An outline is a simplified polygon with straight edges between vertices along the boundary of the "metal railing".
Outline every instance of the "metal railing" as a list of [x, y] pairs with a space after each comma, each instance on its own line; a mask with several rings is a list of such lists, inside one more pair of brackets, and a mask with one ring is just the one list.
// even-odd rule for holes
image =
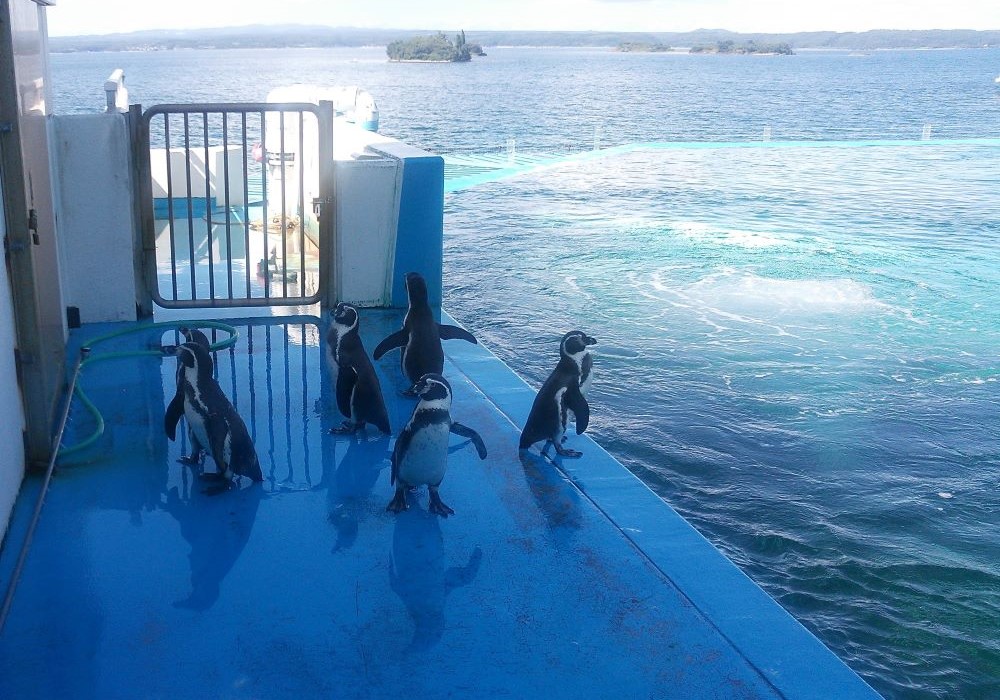
[[318, 105], [307, 103], [254, 103], [158, 105], [143, 112], [140, 105], [132, 106], [139, 198], [139, 214], [142, 243], [141, 274], [151, 301], [164, 308], [219, 308], [309, 304], [319, 301], [328, 277], [332, 247], [332, 189], [332, 103], [323, 102]]

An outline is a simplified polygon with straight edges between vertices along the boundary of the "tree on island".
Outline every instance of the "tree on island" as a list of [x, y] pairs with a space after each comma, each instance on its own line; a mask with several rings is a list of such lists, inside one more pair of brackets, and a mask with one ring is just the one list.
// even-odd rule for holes
[[732, 40], [718, 41], [715, 46], [707, 45], [694, 46], [690, 49], [690, 53], [748, 54], [764, 54], [795, 55], [789, 43], [765, 44], [759, 44], [752, 39], [738, 45]]
[[470, 62], [472, 53], [466, 41], [464, 30], [456, 35], [454, 42], [450, 41], [442, 31], [434, 35], [414, 37], [408, 40], [399, 40], [391, 42], [387, 47], [386, 51], [390, 61]]
[[620, 43], [615, 49], [620, 52], [668, 52], [672, 50], [670, 46], [659, 42], [653, 43], [629, 41]]

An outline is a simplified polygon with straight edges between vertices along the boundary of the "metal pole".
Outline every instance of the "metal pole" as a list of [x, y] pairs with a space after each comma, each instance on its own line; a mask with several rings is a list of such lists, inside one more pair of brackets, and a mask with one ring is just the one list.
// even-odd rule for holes
[[333, 155], [333, 102], [324, 100], [319, 102], [319, 110], [317, 116], [318, 137], [319, 203], [318, 225], [319, 263], [319, 288], [321, 307], [325, 310], [334, 307], [338, 295], [334, 261], [335, 248], [335, 169]]

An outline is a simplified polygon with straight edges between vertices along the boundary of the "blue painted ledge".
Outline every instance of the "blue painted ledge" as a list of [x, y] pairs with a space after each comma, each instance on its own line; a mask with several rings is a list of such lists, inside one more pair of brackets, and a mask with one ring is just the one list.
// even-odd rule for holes
[[[582, 459], [554, 458], [554, 464], [653, 564], [785, 698], [828, 700], [832, 698], [879, 698], [878, 694], [823, 644], [632, 473], [586, 435], [572, 437], [573, 447], [584, 452]], [[486, 348], [463, 343], [447, 343], [448, 357], [520, 431], [528, 415], [536, 392]], [[591, 397], [593, 411], [600, 411], [599, 397]], [[457, 323], [444, 312], [442, 322]]]

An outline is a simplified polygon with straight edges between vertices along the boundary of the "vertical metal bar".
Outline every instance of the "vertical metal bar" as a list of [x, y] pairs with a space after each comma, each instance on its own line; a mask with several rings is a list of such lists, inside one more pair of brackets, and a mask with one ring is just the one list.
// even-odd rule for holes
[[[301, 323], [300, 328], [302, 342], [300, 343], [301, 361], [302, 391], [302, 425], [308, 425], [309, 420], [308, 399], [308, 378], [310, 375], [308, 369], [308, 345], [306, 335], [306, 323]], [[306, 483], [311, 485], [311, 480], [309, 458], [310, 452], [309, 448], [308, 431], [301, 431], [303, 438], [303, 458], [304, 474]]]
[[[228, 299], [233, 300], [233, 284], [232, 275], [233, 271], [232, 258], [231, 219], [229, 189], [230, 191], [228, 152], [228, 115], [227, 111], [222, 111], [222, 130], [223, 136], [222, 147], [223, 169], [223, 182], [224, 192], [223, 199], [225, 210], [224, 216], [227, 254], [227, 281]], [[245, 152], [245, 143], [243, 147]]]
[[281, 159], [281, 221], [280, 225], [282, 252], [282, 297], [287, 298], [287, 255], [287, 214], [288, 210], [287, 203], [287, 179], [285, 145], [285, 112], [283, 108], [279, 113]]
[[299, 255], [299, 297], [305, 297], [305, 246], [307, 238], [305, 232], [305, 226], [307, 217], [305, 197], [305, 175], [304, 125], [305, 111], [299, 110], [299, 129], [298, 170], [299, 178], [298, 199], [299, 225], [298, 229]]
[[170, 259], [172, 299], [178, 300], [178, 288], [176, 264], [176, 246], [174, 221], [172, 175], [170, 144], [169, 113], [164, 113], [164, 133], [167, 183], [166, 184], [168, 219], [168, 229], [170, 245]]
[[288, 466], [288, 473], [287, 477], [290, 482], [294, 479], [292, 452], [291, 407], [291, 389], [289, 343], [289, 336], [287, 332], [284, 328], [278, 327], [282, 329], [283, 349], [284, 379], [284, 392], [285, 404], [283, 413], [285, 426], [286, 462]]
[[248, 371], [249, 410], [250, 420], [250, 429], [251, 439], [256, 447], [257, 431], [257, 418], [256, 395], [254, 377], [254, 359], [253, 350], [254, 338], [253, 333], [254, 327], [252, 323], [248, 323], [247, 328], [247, 349]]
[[333, 308], [337, 297], [334, 260], [336, 250], [335, 227], [335, 205], [334, 201], [335, 183], [335, 171], [333, 157], [333, 103], [329, 101], [320, 101], [317, 115], [319, 192], [320, 208], [318, 227], [319, 278], [317, 286], [320, 295], [321, 309]]
[[130, 105], [129, 123], [133, 152], [132, 156], [135, 180], [137, 184], [137, 210], [134, 215], [138, 223], [133, 266], [136, 283], [136, 305], [138, 318], [147, 318], [152, 316], [153, 312], [152, 298], [156, 275], [156, 265], [155, 256], [156, 250], [150, 158], [149, 124], [143, 115], [141, 104]]
[[188, 233], [191, 282], [191, 300], [197, 299], [196, 282], [195, 250], [193, 216], [193, 209], [191, 173], [190, 130], [189, 113], [184, 112], [184, 146], [185, 156]]
[[208, 121], [209, 111], [202, 112], [203, 120], [203, 137], [206, 214], [206, 239], [208, 259], [209, 291], [209, 299], [215, 300], [214, 259], [214, 251], [212, 231], [213, 227], [212, 222], [211, 176]]
[[263, 109], [260, 113], [261, 125], [261, 146], [263, 155], [262, 168], [262, 226], [264, 265], [264, 299], [270, 299], [270, 275], [268, 241], [268, 196], [267, 189], [269, 164], [266, 137], [266, 113]]
[[249, 213], [249, 173], [248, 154], [246, 150], [247, 140], [247, 112], [243, 111], [241, 117], [242, 141], [244, 148], [242, 163], [244, 189], [243, 193], [244, 197], [243, 216], [244, 249], [246, 294], [247, 298], [251, 298], [251, 281], [250, 236]]
[[[270, 475], [273, 481], [274, 475], [274, 447], [275, 443], [274, 436], [274, 416], [275, 414], [273, 404], [274, 395], [272, 377], [272, 363], [269, 361], [265, 363], [266, 371], [267, 405], [267, 418], [269, 445], [269, 454], [271, 466]], [[264, 330], [265, 332], [265, 356], [269, 358], [272, 357], [271, 350], [271, 326], [266, 326]]]

